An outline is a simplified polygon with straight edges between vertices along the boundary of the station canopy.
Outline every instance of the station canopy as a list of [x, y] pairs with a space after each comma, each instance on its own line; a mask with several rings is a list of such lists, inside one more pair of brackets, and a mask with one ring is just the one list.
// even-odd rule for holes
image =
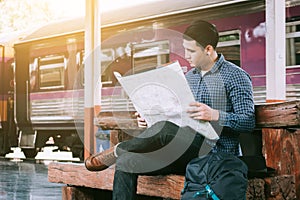
[[[143, 20], [172, 15], [193, 11], [221, 6], [250, 1], [248, 0], [210, 0], [212, 1], [202, 0], [176, 1], [172, 0], [154, 0], [152, 1], [141, 1], [135, 5], [130, 5], [130, 6], [125, 3], [123, 5], [114, 7], [108, 10], [105, 10], [105, 5], [103, 5], [103, 12], [100, 7], [101, 15], [101, 27], [103, 28], [121, 24], [126, 23], [135, 22]], [[47, 36], [51, 36], [59, 35], [67, 33], [80, 32], [85, 30], [85, 20], [83, 16], [78, 18], [60, 21], [56, 21], [35, 30], [29, 35], [23, 39], [23, 41], [39, 39]]]

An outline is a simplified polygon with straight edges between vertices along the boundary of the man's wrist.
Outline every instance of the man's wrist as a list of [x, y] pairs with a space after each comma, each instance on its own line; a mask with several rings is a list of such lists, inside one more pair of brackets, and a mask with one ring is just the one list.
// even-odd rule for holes
[[214, 109], [212, 109], [212, 112], [211, 121], [218, 121], [219, 119], [219, 111]]

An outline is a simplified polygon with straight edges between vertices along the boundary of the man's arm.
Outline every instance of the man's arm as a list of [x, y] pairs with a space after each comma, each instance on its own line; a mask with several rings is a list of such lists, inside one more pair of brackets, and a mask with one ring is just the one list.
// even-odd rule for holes
[[232, 112], [219, 111], [219, 125], [229, 127], [235, 130], [241, 132], [251, 132], [255, 126], [255, 109], [253, 97], [252, 85], [250, 77], [244, 72], [239, 72], [241, 73], [236, 73], [232, 74], [231, 80], [228, 89], [228, 99], [232, 104]]

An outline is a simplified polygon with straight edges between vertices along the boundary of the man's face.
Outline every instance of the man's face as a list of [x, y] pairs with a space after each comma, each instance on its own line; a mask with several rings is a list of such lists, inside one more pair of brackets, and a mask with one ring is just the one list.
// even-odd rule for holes
[[185, 59], [190, 63], [191, 67], [197, 67], [195, 68], [205, 69], [205, 65], [207, 64], [207, 57], [204, 51], [201, 47], [197, 45], [195, 40], [187, 40], [183, 39], [183, 46], [185, 50]]

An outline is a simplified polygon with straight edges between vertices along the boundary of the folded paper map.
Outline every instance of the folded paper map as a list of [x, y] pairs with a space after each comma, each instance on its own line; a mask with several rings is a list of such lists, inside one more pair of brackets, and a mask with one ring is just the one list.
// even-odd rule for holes
[[121, 85], [131, 100], [137, 112], [146, 120], [148, 127], [159, 121], [169, 121], [174, 123], [181, 127], [188, 126], [200, 133], [208, 139], [215, 140], [219, 138], [219, 137], [209, 122], [200, 121], [190, 118], [188, 113], [186, 112], [190, 103], [195, 101], [194, 97], [187, 82], [179, 63], [177, 61], [166, 66], [140, 73], [122, 77], [118, 72], [114, 72], [114, 74]]

